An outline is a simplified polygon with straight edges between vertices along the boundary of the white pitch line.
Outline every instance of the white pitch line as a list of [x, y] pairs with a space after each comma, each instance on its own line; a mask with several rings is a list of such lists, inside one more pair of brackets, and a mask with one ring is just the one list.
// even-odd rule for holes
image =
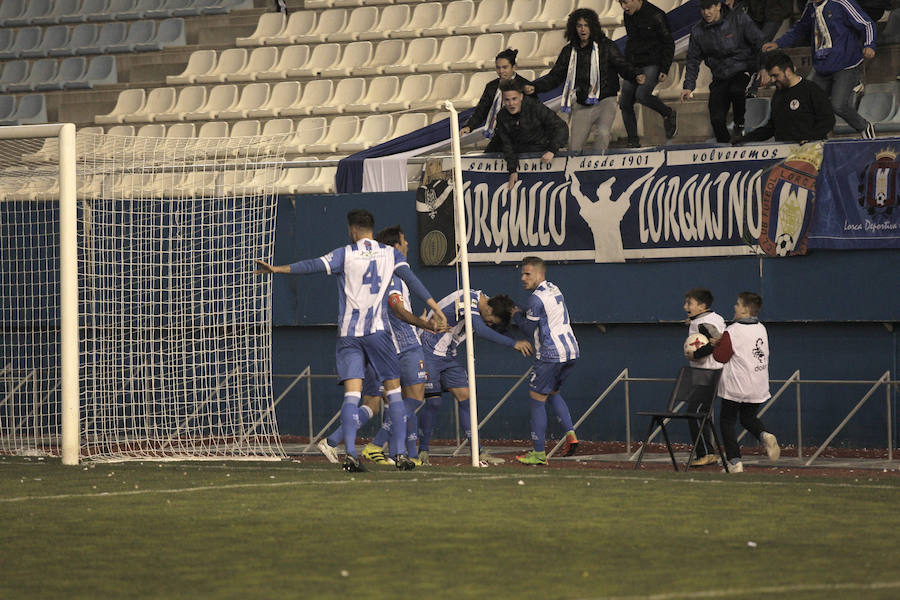
[[606, 596], [586, 598], [581, 600], [673, 600], [703, 598], [723, 598], [737, 596], [783, 594], [798, 592], [860, 590], [875, 590], [900, 588], [900, 581], [862, 583], [850, 582], [827, 584], [801, 584], [752, 588], [735, 588], [715, 590], [698, 590], [686, 592], [675, 592], [645, 595], [613, 596]]

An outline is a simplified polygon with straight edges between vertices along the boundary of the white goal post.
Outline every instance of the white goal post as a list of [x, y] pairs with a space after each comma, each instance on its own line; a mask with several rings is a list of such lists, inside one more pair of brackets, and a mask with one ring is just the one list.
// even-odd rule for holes
[[276, 207], [275, 185], [282, 172], [285, 135], [212, 138], [175, 138], [76, 132], [73, 123], [0, 128], [0, 454], [61, 457], [64, 465], [78, 464], [79, 460], [283, 459], [275, 415], [271, 371], [271, 279], [253, 275], [253, 259], [273, 254]]

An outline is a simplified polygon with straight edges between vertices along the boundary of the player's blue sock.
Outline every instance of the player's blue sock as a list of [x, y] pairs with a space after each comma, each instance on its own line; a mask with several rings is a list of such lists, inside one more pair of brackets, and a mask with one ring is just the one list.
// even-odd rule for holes
[[419, 451], [430, 451], [430, 440], [433, 433], [436, 416], [441, 404], [442, 400], [441, 396], [431, 396], [426, 398], [425, 405], [419, 415], [419, 423], [421, 434], [419, 438]]
[[531, 434], [535, 452], [545, 452], [545, 440], [547, 424], [547, 417], [545, 403], [531, 398]]
[[418, 436], [418, 418], [416, 410], [420, 404], [418, 401], [412, 398], [405, 398], [404, 403], [407, 412], [406, 445], [407, 454], [410, 458], [414, 458], [418, 457], [418, 450], [417, 446]]
[[356, 458], [355, 439], [359, 424], [359, 415], [358, 406], [361, 396], [361, 392], [346, 392], [344, 395], [344, 402], [341, 409], [341, 429], [347, 454]]
[[553, 394], [549, 396], [550, 404], [564, 432], [568, 432], [574, 429], [569, 409], [565, 401], [560, 394]]
[[327, 444], [333, 448], [338, 446], [343, 440], [343, 431], [340, 425], [327, 437]]
[[384, 420], [381, 427], [374, 438], [372, 444], [382, 447], [383, 445], [389, 441], [391, 430], [391, 417], [390, 410], [386, 411]]
[[406, 423], [406, 408], [403, 401], [400, 388], [399, 387], [393, 390], [387, 391], [388, 410], [391, 417], [392, 427], [390, 435], [390, 452], [391, 456], [396, 456], [405, 453]]
[[459, 420], [461, 425], [464, 430], [467, 439], [471, 439], [470, 408], [470, 402], [468, 399], [458, 403], [459, 413]]

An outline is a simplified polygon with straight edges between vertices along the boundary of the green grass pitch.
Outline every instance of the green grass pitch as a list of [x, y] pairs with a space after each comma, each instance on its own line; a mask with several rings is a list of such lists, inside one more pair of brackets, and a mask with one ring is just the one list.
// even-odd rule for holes
[[785, 475], [606, 471], [503, 466], [484, 469], [433, 467], [403, 473], [387, 469], [351, 475], [323, 463], [124, 463], [63, 467], [58, 461], [2, 457], [0, 461], [0, 544], [3, 559], [0, 598], [204, 598], [416, 599], [677, 598], [899, 598], [900, 590], [900, 478], [866, 475], [846, 479]]

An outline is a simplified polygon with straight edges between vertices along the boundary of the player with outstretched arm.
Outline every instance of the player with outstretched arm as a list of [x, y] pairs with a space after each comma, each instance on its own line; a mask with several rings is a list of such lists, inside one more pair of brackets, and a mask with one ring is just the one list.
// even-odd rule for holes
[[[338, 276], [338, 338], [336, 346], [336, 364], [339, 380], [344, 386], [344, 400], [341, 410], [341, 428], [347, 454], [342, 467], [349, 472], [362, 470], [355, 447], [355, 439], [359, 424], [359, 404], [367, 360], [371, 365], [379, 380], [383, 382], [388, 400], [388, 409], [400, 423], [406, 412], [400, 387], [398, 358], [383, 318], [384, 297], [394, 274], [408, 284], [413, 293], [435, 311], [435, 324], [447, 325], [443, 315], [438, 315], [439, 307], [430, 294], [410, 269], [405, 257], [399, 250], [380, 244], [373, 239], [374, 217], [366, 210], [352, 210], [347, 215], [349, 234], [352, 243], [315, 259], [304, 260], [287, 265], [271, 265], [257, 259], [258, 273], [307, 274], [321, 272]], [[411, 469], [415, 464], [406, 456], [404, 448], [392, 449], [398, 469]]]

